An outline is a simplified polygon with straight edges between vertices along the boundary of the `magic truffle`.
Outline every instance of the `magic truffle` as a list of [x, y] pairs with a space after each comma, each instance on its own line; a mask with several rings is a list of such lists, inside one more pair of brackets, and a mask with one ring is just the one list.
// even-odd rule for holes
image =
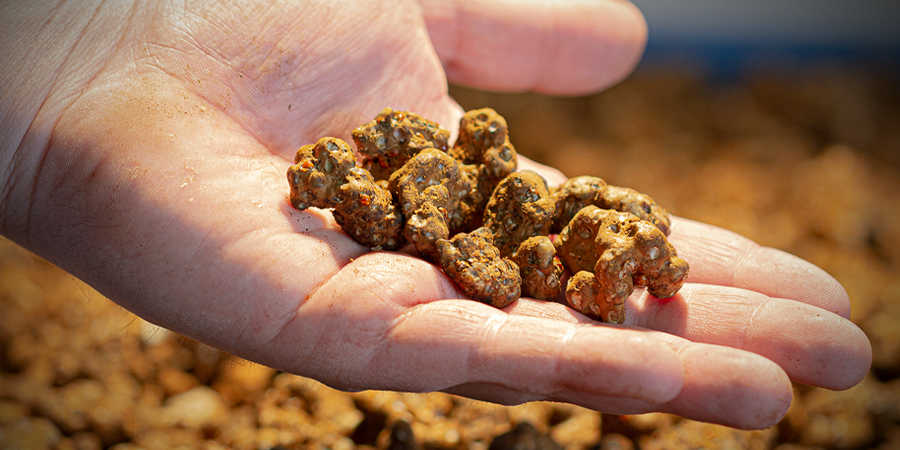
[[425, 258], [433, 261], [436, 256], [435, 242], [449, 237], [448, 212], [456, 209], [461, 199], [469, 193], [472, 185], [471, 181], [455, 159], [441, 150], [430, 148], [419, 152], [390, 177], [389, 190], [397, 196], [401, 210], [406, 219], [404, 234], [409, 241], [413, 243], [417, 251]]
[[553, 196], [556, 201], [556, 215], [553, 222], [552, 230], [557, 233], [563, 229], [581, 209], [587, 206], [596, 206], [600, 208], [632, 213], [639, 218], [652, 223], [667, 236], [671, 226], [668, 212], [649, 196], [629, 188], [608, 185], [603, 179], [591, 176], [580, 176], [569, 179], [553, 192]]
[[375, 181], [369, 172], [356, 166], [355, 154], [348, 144], [337, 138], [325, 137], [314, 144], [303, 146], [297, 151], [293, 165], [288, 169], [287, 176], [291, 188], [290, 201], [295, 208], [302, 211], [310, 207], [332, 208], [336, 222], [359, 243], [375, 250], [389, 250], [398, 248], [404, 241], [401, 233], [403, 221], [393, 204], [391, 193]]
[[518, 265], [522, 282], [521, 295], [540, 300], [555, 300], [561, 292], [561, 279], [565, 268], [556, 257], [556, 250], [550, 238], [546, 236], [534, 236], [520, 244], [516, 252], [510, 259]]
[[551, 197], [546, 181], [536, 172], [526, 170], [508, 175], [497, 186], [486, 205], [483, 224], [494, 232], [494, 243], [498, 248], [502, 256], [507, 256], [515, 252], [520, 243], [531, 237], [548, 235], [555, 211], [555, 202]]
[[469, 233], [459, 233], [450, 240], [442, 239], [437, 242], [439, 264], [445, 274], [459, 286], [464, 294], [475, 300], [501, 309], [520, 297], [521, 291], [521, 279], [518, 266], [508, 258], [501, 258], [499, 250], [493, 245], [493, 233], [489, 228], [481, 227]]
[[565, 266], [575, 274], [567, 287], [567, 299], [571, 306], [580, 312], [613, 323], [621, 323], [625, 320], [624, 302], [633, 291], [635, 286], [645, 286], [650, 294], [658, 298], [670, 298], [678, 292], [689, 272], [688, 263], [679, 257], [661, 230], [649, 222], [628, 213], [587, 206], [579, 211], [559, 236], [559, 240], [555, 244], [557, 253]]
[[[355, 154], [341, 139], [325, 138], [299, 149], [287, 174], [291, 187], [291, 204], [300, 211], [312, 207], [333, 209], [336, 222], [356, 241], [375, 250], [393, 250], [410, 241], [422, 257], [437, 264], [470, 298], [502, 308], [522, 295], [547, 301], [559, 297], [564, 265], [574, 273], [565, 291], [571, 306], [590, 317], [619, 324], [625, 319], [624, 301], [636, 286], [645, 286], [655, 297], [668, 298], [675, 294], [683, 283], [689, 268], [665, 239], [669, 229], [669, 214], [650, 197], [627, 188], [612, 186], [595, 177], [575, 177], [552, 191], [541, 176], [531, 171], [516, 172], [517, 156], [508, 137], [506, 121], [490, 108], [467, 112], [461, 120], [459, 139], [447, 152], [447, 132], [439, 126], [412, 113], [387, 108], [373, 121], [354, 130], [353, 136], [366, 167], [358, 167]], [[555, 243], [547, 235], [561, 233]]]
[[431, 148], [447, 151], [450, 134], [446, 128], [409, 111], [398, 111], [388, 107], [383, 110], [371, 121], [358, 127], [352, 131], [352, 138], [362, 158], [362, 166], [370, 171], [376, 180], [387, 180], [393, 172], [399, 169], [408, 161], [424, 149]]
[[472, 191], [461, 202], [457, 211], [453, 212], [450, 225], [453, 232], [468, 231], [481, 226], [485, 206], [498, 183], [517, 169], [517, 153], [508, 136], [508, 129], [506, 120], [492, 109], [484, 108], [466, 112], [460, 120], [459, 135], [453, 147], [449, 151], [452, 156], [464, 164], [464, 169], [475, 182]]

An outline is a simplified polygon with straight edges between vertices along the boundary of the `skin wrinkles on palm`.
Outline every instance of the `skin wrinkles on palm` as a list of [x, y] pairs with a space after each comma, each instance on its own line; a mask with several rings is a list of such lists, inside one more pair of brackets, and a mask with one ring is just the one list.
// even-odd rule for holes
[[[401, 253], [370, 253], [341, 233], [328, 213], [291, 209], [284, 174], [297, 146], [327, 134], [347, 138], [350, 130], [387, 105], [419, 112], [453, 129], [462, 111], [448, 96], [441, 62], [431, 48], [422, 18], [382, 5], [365, 5], [376, 9], [362, 19], [334, 22], [334, 5], [315, 10], [322, 15], [287, 14], [260, 7], [170, 13], [136, 12], [129, 40], [56, 123], [47, 160], [38, 175], [28, 240], [31, 246], [146, 319], [244, 357], [347, 389], [380, 388], [420, 391], [441, 390], [504, 403], [550, 398], [617, 412], [665, 411], [743, 427], [766, 426], [783, 414], [791, 400], [788, 377], [839, 389], [854, 385], [867, 369], [866, 341], [856, 327], [829, 310], [846, 317], [850, 302], [835, 281], [806, 263], [760, 251], [741, 259], [749, 243], [687, 221], [678, 221], [671, 237], [694, 269], [686, 291], [674, 300], [661, 302], [636, 293], [629, 301], [628, 327], [598, 325], [558, 304], [522, 299], [501, 311], [464, 299], [436, 267]], [[769, 336], [758, 326], [748, 335], [746, 318], [795, 320], [810, 330], [808, 336]], [[831, 365], [844, 361], [842, 370], [832, 374], [810, 361], [813, 356]], [[741, 401], [747, 408], [735, 412], [721, 405]], [[298, 26], [299, 17], [309, 17], [319, 28]], [[556, 182], [562, 179], [551, 169], [534, 166]], [[740, 274], [727, 262], [742, 260]], [[729, 308], [716, 300], [732, 298]]]

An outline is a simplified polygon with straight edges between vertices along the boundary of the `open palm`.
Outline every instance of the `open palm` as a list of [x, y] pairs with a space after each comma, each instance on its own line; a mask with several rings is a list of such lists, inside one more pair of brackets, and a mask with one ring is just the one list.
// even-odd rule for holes
[[[54, 11], [48, 26], [20, 40], [35, 45], [55, 39], [60, 58], [43, 58], [44, 64], [23, 64], [14, 74], [19, 90], [7, 87], [4, 120], [1, 232], [68, 270], [141, 317], [253, 361], [314, 378], [341, 389], [439, 390], [508, 404], [541, 399], [565, 401], [615, 413], [665, 411], [740, 427], [765, 427], [779, 420], [791, 402], [791, 380], [831, 388], [847, 388], [861, 380], [872, 357], [865, 336], [849, 320], [849, 302], [843, 289], [824, 272], [790, 255], [761, 247], [721, 229], [675, 218], [671, 240], [693, 269], [688, 283], [677, 297], [662, 302], [638, 291], [629, 301], [627, 326], [597, 325], [560, 304], [521, 299], [502, 311], [463, 298], [436, 266], [400, 253], [370, 252], [347, 237], [326, 211], [291, 209], [285, 173], [296, 148], [326, 135], [342, 137], [386, 106], [415, 111], [452, 129], [463, 112], [447, 94], [446, 73], [455, 81], [497, 89], [533, 89], [553, 93], [583, 93], [610, 84], [630, 71], [644, 43], [643, 23], [629, 3], [527, 2], [493, 6], [488, 2], [361, 2], [319, 2], [174, 5], [162, 2], [152, 7], [105, 6], [93, 12]], [[523, 161], [557, 183], [559, 172]]]

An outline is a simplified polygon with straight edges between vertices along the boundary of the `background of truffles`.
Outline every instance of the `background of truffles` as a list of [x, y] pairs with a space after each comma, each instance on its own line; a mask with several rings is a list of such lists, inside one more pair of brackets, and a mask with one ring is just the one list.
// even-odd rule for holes
[[809, 260], [833, 274], [847, 288], [853, 303], [852, 319], [868, 334], [874, 349], [874, 369], [860, 385], [842, 393], [797, 386], [795, 401], [784, 422], [768, 430], [744, 432], [659, 414], [615, 417], [565, 405], [538, 403], [505, 408], [441, 394], [339, 393], [309, 380], [259, 367], [149, 325], [117, 307], [70, 276], [0, 240], [0, 447], [85, 449], [220, 448], [386, 448], [391, 427], [404, 419], [422, 448], [487, 448], [493, 438], [526, 421], [568, 448], [632, 449], [683, 448], [823, 449], [900, 448], [900, 218], [900, 92], [895, 79], [862, 70], [818, 68], [814, 71], [777, 75], [751, 75], [739, 80], [707, 80], [696, 74], [645, 71], [606, 92], [585, 98], [555, 99], [532, 95], [492, 95], [457, 88], [452, 93], [466, 109], [490, 105], [507, 119], [517, 152], [560, 168], [570, 176], [586, 174], [647, 193], [674, 214], [720, 225]]

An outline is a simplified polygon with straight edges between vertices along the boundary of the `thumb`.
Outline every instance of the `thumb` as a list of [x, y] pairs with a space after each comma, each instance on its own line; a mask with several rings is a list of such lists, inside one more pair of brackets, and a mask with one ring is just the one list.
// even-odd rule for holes
[[592, 92], [615, 84], [631, 72], [639, 60], [645, 47], [647, 35], [646, 23], [640, 11], [630, 2], [619, 0], [584, 1], [580, 0], [558, 1], [532, 0], [420, 0], [429, 34], [450, 81], [489, 90], [512, 91], [531, 90], [551, 94], [571, 95]]

